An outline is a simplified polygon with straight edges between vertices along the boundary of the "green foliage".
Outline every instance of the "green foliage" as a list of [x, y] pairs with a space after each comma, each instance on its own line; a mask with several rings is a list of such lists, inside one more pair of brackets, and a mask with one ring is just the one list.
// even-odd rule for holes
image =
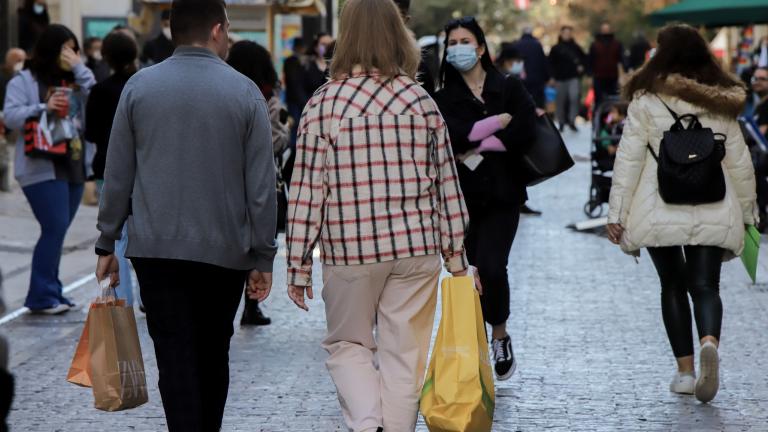
[[644, 0], [584, 0], [571, 2], [569, 8], [570, 14], [579, 27], [588, 31], [595, 33], [603, 21], [611, 23], [618, 39], [627, 42], [631, 40], [636, 32], [642, 32], [648, 35], [653, 34], [653, 29], [647, 19], [646, 15]]
[[458, 17], [469, 15], [476, 15], [478, 11], [478, 6], [476, 1], [457, 0], [412, 0], [411, 11], [412, 20], [410, 24], [417, 36], [432, 35], [438, 34], [451, 19]]

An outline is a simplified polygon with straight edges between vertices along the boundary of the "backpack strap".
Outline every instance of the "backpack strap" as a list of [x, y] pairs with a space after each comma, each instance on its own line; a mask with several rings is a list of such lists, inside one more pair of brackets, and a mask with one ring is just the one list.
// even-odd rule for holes
[[677, 122], [681, 120], [680, 116], [668, 106], [660, 96], [656, 95], [656, 96], [659, 100], [665, 107]]
[[658, 164], [659, 160], [659, 159], [657, 155], [654, 151], [650, 144], [647, 144], [647, 147], [653, 157]]

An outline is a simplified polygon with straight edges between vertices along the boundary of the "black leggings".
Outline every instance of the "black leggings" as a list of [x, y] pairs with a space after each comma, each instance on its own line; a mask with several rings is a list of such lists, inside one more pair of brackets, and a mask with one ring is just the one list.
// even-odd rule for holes
[[470, 223], [465, 240], [468, 259], [470, 264], [477, 267], [483, 287], [484, 292], [481, 298], [482, 311], [486, 322], [491, 325], [500, 325], [506, 322], [510, 314], [510, 289], [507, 268], [511, 249], [518, 227], [520, 216], [520, 208], [502, 209], [482, 208], [477, 210], [470, 208]]
[[724, 250], [717, 247], [701, 246], [650, 248], [648, 250], [659, 275], [662, 289], [661, 293], [662, 313], [665, 326], [675, 357], [679, 358], [693, 355], [693, 337], [691, 325], [691, 314], [687, 295], [689, 292], [693, 301], [695, 319], [700, 338], [707, 336], [713, 336], [719, 340], [723, 313], [723, 308], [719, 293], [720, 274]]

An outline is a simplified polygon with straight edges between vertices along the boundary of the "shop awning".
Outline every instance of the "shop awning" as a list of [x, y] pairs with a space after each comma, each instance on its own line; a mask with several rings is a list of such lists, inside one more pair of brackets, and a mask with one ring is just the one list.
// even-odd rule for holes
[[683, 0], [677, 3], [656, 11], [650, 14], [651, 23], [658, 26], [671, 22], [683, 22], [695, 26], [718, 27], [768, 23], [768, 0]]

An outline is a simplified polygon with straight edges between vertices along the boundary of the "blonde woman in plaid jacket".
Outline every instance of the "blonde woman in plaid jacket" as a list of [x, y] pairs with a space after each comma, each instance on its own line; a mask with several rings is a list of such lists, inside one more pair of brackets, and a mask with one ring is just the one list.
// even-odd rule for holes
[[415, 430], [419, 399], [436, 305], [437, 288], [442, 256], [447, 270], [455, 275], [465, 275], [468, 268], [463, 242], [468, 220], [445, 123], [431, 98], [415, 79], [421, 54], [392, 0], [349, 0], [341, 15], [341, 31], [331, 68], [331, 80], [314, 93], [303, 115], [299, 129], [296, 164], [290, 191], [287, 238], [289, 296], [301, 308], [307, 310], [305, 295], [313, 299], [312, 256], [318, 240], [323, 268], [323, 289], [328, 333], [323, 345], [330, 355], [326, 365], [337, 388], [343, 414], [349, 430], [402, 432]]

